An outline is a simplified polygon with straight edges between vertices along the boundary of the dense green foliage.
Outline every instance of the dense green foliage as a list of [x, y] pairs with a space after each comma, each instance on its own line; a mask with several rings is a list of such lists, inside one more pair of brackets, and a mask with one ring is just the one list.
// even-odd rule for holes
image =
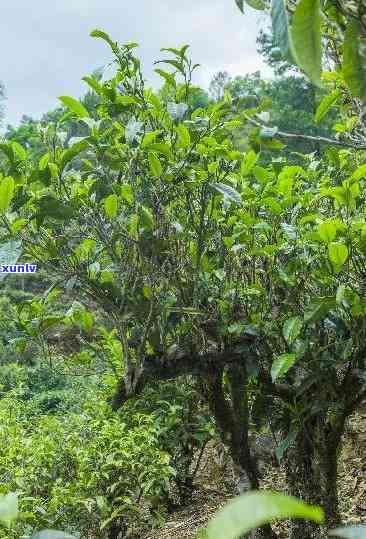
[[[167, 385], [146, 394], [145, 398], [126, 407], [120, 415], [114, 415], [106, 401], [110, 388], [108, 375], [98, 382], [87, 381], [80, 385], [80, 380], [56, 374], [54, 370], [43, 364], [29, 370], [11, 364], [1, 368], [1, 386], [2, 396], [0, 409], [2, 450], [0, 456], [1, 493], [20, 492], [20, 507], [23, 515], [14, 531], [14, 537], [41, 528], [64, 529], [70, 532], [81, 532], [84, 536], [103, 537], [118, 524], [119, 529], [141, 529], [161, 523], [169, 503], [177, 503], [184, 494], [183, 489], [191, 472], [192, 450], [201, 446], [212, 434], [212, 426], [208, 415], [197, 414], [192, 407], [196, 393], [186, 385], [180, 391]], [[9, 537], [8, 531], [4, 531], [1, 537]]]
[[[332, 46], [331, 22], [337, 14], [319, 2], [302, 0], [295, 5], [272, 1], [273, 36], [282, 49], [282, 58], [297, 64], [312, 81], [292, 75], [265, 82], [257, 74], [231, 79], [222, 71], [213, 78], [209, 96], [190, 82], [197, 67], [188, 56], [188, 47], [164, 49], [165, 57], [156, 70], [165, 83], [158, 93], [146, 87], [134, 43], [120, 46], [100, 29], [91, 33], [110, 47], [116, 70], [110, 77], [83, 77], [91, 90], [82, 100], [61, 95], [62, 106], [37, 124], [27, 118], [18, 129], [10, 129], [0, 148], [0, 263], [6, 267], [19, 261], [37, 263], [43, 273], [26, 289], [14, 291], [15, 275], [10, 277], [1, 301], [0, 326], [0, 435], [4, 443], [0, 455], [1, 492], [19, 494], [22, 514], [2, 536], [29, 534], [41, 528], [63, 529], [75, 536], [117, 539], [162, 523], [167, 512], [190, 500], [194, 486], [194, 458], [217, 434], [228, 448], [241, 485], [258, 491], [263, 483], [252, 433], [271, 430], [277, 445], [273, 458], [284, 467], [287, 492], [323, 508], [326, 527], [338, 526], [337, 464], [346, 421], [366, 397], [366, 367], [365, 346], [366, 212], [363, 119], [358, 97], [363, 97], [362, 73], [355, 73], [360, 53], [358, 29], [353, 21], [343, 37], [343, 70], [322, 71], [322, 29], [327, 28], [326, 48]], [[207, 529], [210, 538], [225, 527], [230, 538], [261, 525], [261, 536], [274, 537], [269, 523], [276, 517], [315, 516], [314, 522], [292, 522], [291, 539], [324, 537], [319, 510], [255, 493], [241, 521], [242, 500], [236, 500]], [[264, 507], [251, 522], [252, 507], [261, 500]], [[263, 10], [268, 2], [247, 2]]]

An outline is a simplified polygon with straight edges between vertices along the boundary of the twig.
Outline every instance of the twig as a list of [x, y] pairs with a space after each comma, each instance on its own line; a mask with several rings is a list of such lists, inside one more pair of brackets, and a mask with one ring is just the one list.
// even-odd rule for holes
[[[302, 140], [306, 141], [338, 146], [351, 148], [359, 150], [366, 150], [366, 144], [348, 142], [319, 136], [320, 137], [315, 136], [278, 131], [273, 135], [276, 137], [292, 140]], [[244, 116], [247, 121], [253, 125], [262, 129], [266, 129], [267, 127], [256, 120], [247, 116], [244, 112]]]

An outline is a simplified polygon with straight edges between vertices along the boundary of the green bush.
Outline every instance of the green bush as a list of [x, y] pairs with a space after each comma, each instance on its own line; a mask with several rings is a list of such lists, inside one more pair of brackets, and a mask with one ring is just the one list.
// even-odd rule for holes
[[[15, 532], [20, 536], [36, 529], [63, 529], [73, 534], [79, 532], [82, 538], [92, 536], [96, 538], [107, 537], [111, 530], [124, 530], [133, 525], [139, 528], [158, 526], [163, 522], [169, 500], [185, 496], [184, 487], [191, 487], [192, 473], [190, 467], [194, 450], [202, 445], [212, 434], [212, 423], [205, 411], [197, 412], [195, 388], [186, 384], [179, 388], [171, 384], [164, 384], [143, 394], [141, 398], [130, 402], [117, 414], [106, 404], [102, 404], [106, 394], [111, 391], [108, 380], [98, 390], [95, 385], [79, 391], [80, 407], [74, 414], [62, 397], [78, 393], [66, 388], [43, 366], [30, 370], [9, 365], [3, 368], [3, 386], [7, 385], [8, 392], [0, 401], [0, 438], [2, 442], [0, 454], [0, 494], [15, 492], [20, 496], [22, 517], [15, 525]], [[0, 539], [8, 537], [5, 532], [0, 531]]]
[[[11, 395], [0, 402], [0, 436], [2, 440], [2, 449], [0, 457], [1, 494], [15, 491], [21, 494], [23, 518], [17, 525], [18, 534], [28, 533], [31, 528], [58, 528], [81, 532], [84, 538], [92, 531], [95, 537], [105, 537], [103, 530], [117, 524], [122, 528], [138, 518], [141, 524], [156, 522], [158, 515], [149, 511], [149, 501], [161, 495], [174, 471], [170, 464], [170, 455], [159, 448], [157, 429], [151, 416], [140, 414], [133, 419], [137, 426], [130, 426], [116, 417], [108, 417], [107, 410], [102, 407], [91, 412], [86, 410], [82, 415], [73, 414], [63, 418], [59, 416], [44, 416], [34, 420], [32, 425], [22, 418], [24, 403], [18, 403]], [[7, 537], [6, 533], [0, 532], [0, 537]], [[140, 508], [145, 504], [145, 512]]]

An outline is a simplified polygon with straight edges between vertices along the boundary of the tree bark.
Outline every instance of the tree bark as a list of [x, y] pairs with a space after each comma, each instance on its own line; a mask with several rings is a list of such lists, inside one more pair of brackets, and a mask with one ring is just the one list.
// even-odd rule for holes
[[[239, 485], [247, 483], [245, 490], [253, 489], [258, 490], [260, 486], [258, 469], [256, 460], [251, 453], [248, 434], [249, 428], [249, 419], [248, 398], [246, 390], [247, 375], [244, 364], [229, 367], [227, 373], [229, 382], [230, 402], [226, 398], [223, 386], [224, 367], [212, 368], [208, 374], [207, 381], [208, 390], [206, 395], [211, 412], [214, 417], [223, 442], [229, 447], [236, 471], [239, 477]], [[276, 537], [270, 525], [266, 525], [255, 531], [253, 535], [256, 539], [272, 539]]]
[[322, 539], [327, 537], [327, 529], [337, 526], [341, 523], [338, 505], [337, 474], [337, 454], [341, 436], [340, 430], [329, 425], [323, 417], [318, 417], [306, 422], [298, 435], [294, 446], [287, 454], [285, 464], [288, 493], [310, 504], [319, 505], [325, 511], [325, 525], [319, 525], [309, 521], [295, 520], [291, 522], [290, 539]]

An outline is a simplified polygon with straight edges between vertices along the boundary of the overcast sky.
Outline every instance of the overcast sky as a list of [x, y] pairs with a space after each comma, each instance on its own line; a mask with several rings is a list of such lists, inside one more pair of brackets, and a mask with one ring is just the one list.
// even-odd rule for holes
[[195, 81], [204, 87], [208, 86], [211, 76], [219, 70], [225, 69], [234, 75], [261, 70], [264, 76], [269, 76], [270, 72], [256, 52], [256, 36], [260, 27], [265, 27], [266, 23], [261, 13], [248, 8], [246, 14], [242, 17], [233, 0], [55, 0], [14, 0], [2, 4], [0, 14], [0, 80], [5, 84], [7, 97], [5, 123], [17, 124], [24, 113], [37, 118], [58, 104], [57, 97], [61, 95], [81, 96], [87, 88], [81, 78], [111, 60], [111, 54], [104, 42], [89, 37], [90, 31], [95, 28], [103, 29], [119, 42], [137, 41], [140, 45], [139, 54], [142, 61], [146, 79], [155, 85], [157, 80], [153, 72], [153, 61], [161, 57], [160, 48], [181, 46], [186, 43], [191, 45], [191, 52], [194, 62], [202, 64]]

